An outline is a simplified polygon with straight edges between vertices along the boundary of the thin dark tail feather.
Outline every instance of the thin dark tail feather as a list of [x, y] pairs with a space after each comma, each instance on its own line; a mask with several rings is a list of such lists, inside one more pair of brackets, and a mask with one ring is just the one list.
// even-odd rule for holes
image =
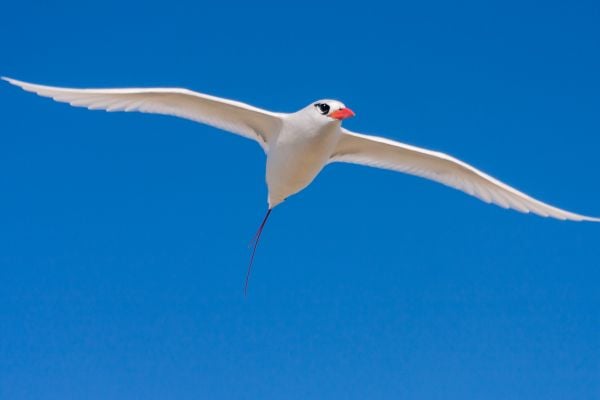
[[255, 235], [250, 244], [254, 247], [253, 248], [250, 260], [248, 267], [245, 283], [244, 291], [244, 295], [246, 296], [252, 267], [255, 255], [256, 250], [259, 243], [260, 237], [269, 216], [271, 214], [272, 208], [269, 208], [267, 211], [265, 216]]

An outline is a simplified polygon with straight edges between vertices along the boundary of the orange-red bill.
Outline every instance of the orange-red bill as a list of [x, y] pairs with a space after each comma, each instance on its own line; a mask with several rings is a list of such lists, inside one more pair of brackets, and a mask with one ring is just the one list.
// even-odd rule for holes
[[342, 108], [344, 109], [337, 110], [333, 112], [329, 115], [330, 117], [338, 120], [342, 120], [356, 116], [355, 115], [355, 114], [351, 109], [347, 108]]

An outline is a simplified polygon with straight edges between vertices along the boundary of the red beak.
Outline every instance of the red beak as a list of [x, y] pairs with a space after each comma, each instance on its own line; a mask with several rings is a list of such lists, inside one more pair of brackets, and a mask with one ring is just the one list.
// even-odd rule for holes
[[355, 114], [351, 109], [347, 108], [342, 108], [344, 109], [337, 110], [328, 115], [332, 118], [339, 120], [343, 120], [355, 116]]

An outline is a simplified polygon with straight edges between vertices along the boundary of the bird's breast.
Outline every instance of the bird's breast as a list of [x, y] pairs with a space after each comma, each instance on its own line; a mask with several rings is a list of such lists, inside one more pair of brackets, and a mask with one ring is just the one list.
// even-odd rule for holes
[[279, 135], [276, 142], [270, 147], [267, 162], [267, 182], [269, 189], [270, 202], [281, 202], [287, 197], [300, 191], [310, 184], [327, 163], [334, 150], [340, 135], [339, 125], [332, 125], [319, 130], [305, 131], [294, 129], [283, 129]]

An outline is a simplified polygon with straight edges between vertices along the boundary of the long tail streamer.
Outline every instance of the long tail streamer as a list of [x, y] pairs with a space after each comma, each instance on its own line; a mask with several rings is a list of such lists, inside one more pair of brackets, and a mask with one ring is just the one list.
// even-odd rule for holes
[[249, 280], [254, 259], [256, 250], [263, 230], [268, 218], [271, 213], [272, 209], [270, 207], [266, 213], [266, 214], [253, 239], [250, 244], [253, 248], [251, 256], [249, 263], [245, 282], [244, 293], [245, 297], [247, 294]]

